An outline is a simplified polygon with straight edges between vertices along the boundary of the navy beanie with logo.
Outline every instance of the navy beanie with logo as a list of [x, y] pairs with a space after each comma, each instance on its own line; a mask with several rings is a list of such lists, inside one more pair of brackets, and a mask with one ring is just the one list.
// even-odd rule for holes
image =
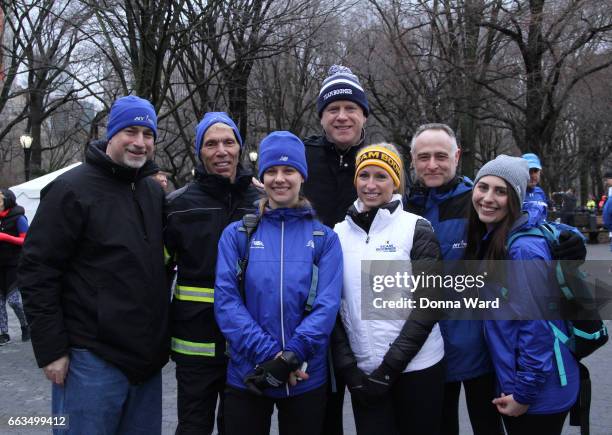
[[136, 96], [126, 96], [116, 100], [110, 110], [106, 132], [107, 140], [109, 140], [117, 133], [123, 129], [132, 126], [141, 126], [150, 128], [157, 139], [157, 117], [153, 106], [150, 101]]
[[258, 176], [261, 181], [264, 174], [267, 169], [273, 166], [290, 166], [295, 168], [303, 177], [306, 181], [308, 173], [304, 144], [297, 136], [287, 131], [277, 131], [271, 133], [263, 139], [259, 146], [259, 171]]
[[317, 101], [317, 110], [320, 118], [326, 106], [332, 102], [340, 100], [349, 100], [359, 105], [362, 109], [365, 116], [369, 116], [369, 106], [366, 96], [357, 76], [355, 76], [349, 68], [341, 65], [332, 65], [328, 72], [328, 76], [323, 83]]

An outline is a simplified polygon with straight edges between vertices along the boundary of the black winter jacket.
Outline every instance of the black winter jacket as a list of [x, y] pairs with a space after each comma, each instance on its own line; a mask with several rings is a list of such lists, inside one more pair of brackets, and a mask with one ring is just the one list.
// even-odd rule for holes
[[308, 170], [308, 178], [304, 185], [304, 193], [313, 206], [320, 221], [332, 228], [335, 224], [344, 220], [346, 212], [357, 197], [356, 190], [354, 186], [355, 164], [356, 155], [364, 142], [350, 148], [343, 155], [337, 151], [334, 145], [324, 136], [312, 136], [304, 139]]
[[32, 342], [38, 365], [43, 367], [68, 353], [70, 347], [86, 348], [121, 370], [132, 383], [144, 382], [162, 368], [168, 360], [169, 347], [168, 320], [169, 296], [164, 267], [162, 230], [163, 226], [163, 192], [159, 185], [147, 176], [152, 174], [150, 162], [139, 170], [117, 165], [105, 153], [106, 143], [88, 146], [85, 163], [63, 174], [43, 189], [39, 208], [27, 235], [19, 265], [18, 278], [32, 332]]
[[168, 195], [166, 207], [166, 226], [164, 232], [166, 250], [171, 259], [170, 267], [177, 265], [177, 282], [171, 309], [172, 357], [177, 362], [198, 360], [205, 363], [221, 363], [226, 361], [225, 350], [225, 340], [215, 321], [213, 301], [218, 244], [222, 232], [229, 223], [242, 219], [244, 214], [253, 213], [255, 209], [254, 203], [259, 199], [260, 193], [251, 183], [251, 174], [239, 171], [235, 183], [231, 183], [229, 179], [218, 175], [207, 174], [200, 165], [196, 171], [196, 180]]

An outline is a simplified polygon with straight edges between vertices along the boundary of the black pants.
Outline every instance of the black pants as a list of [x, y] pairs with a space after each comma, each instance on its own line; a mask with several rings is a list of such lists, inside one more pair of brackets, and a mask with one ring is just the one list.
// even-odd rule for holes
[[176, 431], [176, 435], [199, 434], [211, 434], [214, 428], [216, 406], [219, 399], [219, 411], [217, 417], [217, 430], [219, 434], [224, 434], [224, 394], [227, 366], [223, 364], [202, 364], [201, 362], [187, 363], [181, 361], [176, 364], [178, 424]]
[[346, 386], [344, 379], [336, 372], [335, 375], [336, 392], [332, 392], [332, 382], [328, 383], [327, 394], [327, 399], [325, 413], [321, 435], [343, 435], [343, 408]]
[[[488, 373], [486, 374], [469, 380], [463, 381], [468, 412], [474, 435], [504, 435], [501, 417], [496, 408], [491, 401], [496, 397], [495, 392], [496, 379], [494, 373]], [[445, 384], [444, 400], [441, 435], [459, 435], [459, 418], [458, 413], [460, 392], [462, 382], [449, 382]]]
[[278, 410], [279, 435], [311, 435], [320, 433], [324, 416], [326, 397], [326, 386], [322, 386], [316, 389], [297, 396], [279, 399], [275, 399], [262, 396], [257, 396], [252, 393], [227, 386], [225, 393], [225, 434], [230, 435], [268, 435], [270, 431], [272, 413], [275, 404]]
[[567, 411], [562, 413], [552, 414], [524, 414], [518, 417], [502, 416], [508, 435], [561, 435], [565, 419], [568, 413]]
[[402, 374], [392, 387], [389, 393], [367, 404], [363, 404], [352, 397], [353, 412], [358, 435], [438, 435], [440, 430], [444, 389], [445, 373], [445, 363], [441, 361], [433, 366], [422, 370]]

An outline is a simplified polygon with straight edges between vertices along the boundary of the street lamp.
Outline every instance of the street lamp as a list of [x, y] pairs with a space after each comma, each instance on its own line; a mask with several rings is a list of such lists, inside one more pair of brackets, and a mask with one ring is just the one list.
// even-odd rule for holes
[[25, 134], [20, 137], [20, 144], [24, 151], [24, 162], [25, 180], [29, 182], [30, 174], [30, 163], [31, 147], [33, 139], [29, 134]]
[[254, 151], [253, 151], [248, 154], [253, 170], [254, 173], [256, 173], [256, 165], [258, 157], [258, 153]]

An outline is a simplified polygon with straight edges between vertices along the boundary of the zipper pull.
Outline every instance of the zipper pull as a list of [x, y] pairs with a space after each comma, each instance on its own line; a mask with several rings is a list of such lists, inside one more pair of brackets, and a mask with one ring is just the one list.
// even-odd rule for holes
[[135, 184], [133, 181], [131, 184], [131, 188], [134, 193], [135, 191]]
[[365, 243], [368, 244], [370, 239], [369, 234], [368, 234], [366, 238], [366, 239]]
[[343, 165], [343, 156], [344, 158], [343, 154], [341, 154], [339, 155], [340, 159], [339, 166], [342, 167]]

